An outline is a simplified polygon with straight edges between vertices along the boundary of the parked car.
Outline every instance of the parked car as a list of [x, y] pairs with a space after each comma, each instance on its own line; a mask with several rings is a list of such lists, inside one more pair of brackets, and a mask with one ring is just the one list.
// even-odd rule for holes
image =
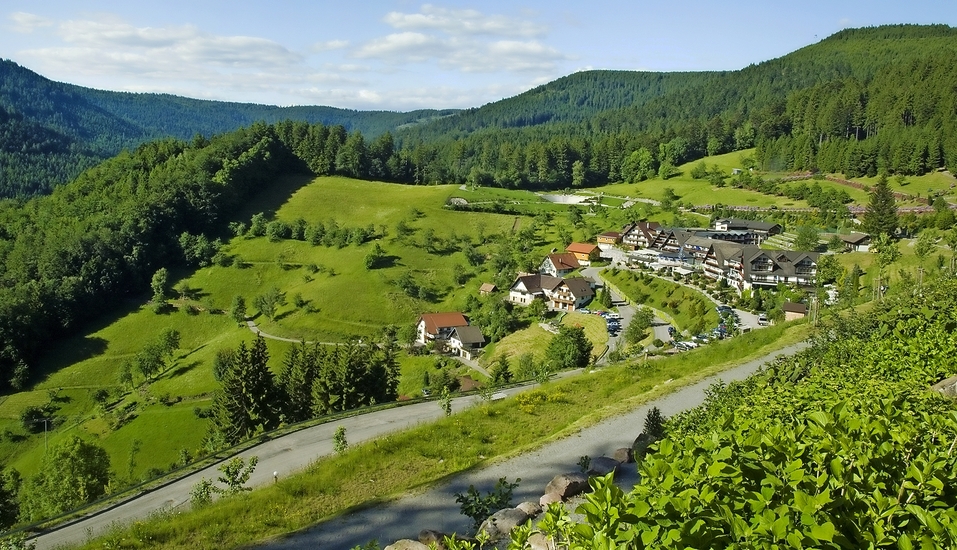
[[605, 315], [606, 319], [619, 319], [621, 318], [619, 314], [615, 312], [609, 312]]
[[767, 326], [769, 323], [767, 316], [765, 313], [762, 313], [758, 314], [757, 322], [759, 326]]

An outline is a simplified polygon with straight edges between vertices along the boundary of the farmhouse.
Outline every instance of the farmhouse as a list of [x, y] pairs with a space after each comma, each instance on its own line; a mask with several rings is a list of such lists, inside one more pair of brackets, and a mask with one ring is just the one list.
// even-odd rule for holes
[[593, 261], [599, 260], [601, 250], [597, 245], [586, 243], [572, 243], [566, 247], [566, 252], [573, 254], [580, 265], [587, 266]]
[[559, 254], [549, 254], [543, 261], [539, 268], [539, 273], [555, 277], [564, 277], [581, 266], [574, 254], [570, 253], [563, 253]]
[[564, 279], [542, 274], [525, 274], [518, 277], [510, 288], [508, 300], [513, 304], [527, 306], [537, 299], [544, 301], [549, 309], [564, 311], [574, 311], [581, 308], [594, 297], [594, 291], [591, 283], [586, 279], [579, 277]]
[[416, 325], [417, 329], [417, 342], [421, 344], [425, 344], [429, 341], [442, 340], [447, 340], [454, 328], [459, 327], [468, 326], [468, 321], [462, 313], [458, 312], [446, 312], [444, 313], [432, 313], [420, 315]]
[[457, 326], [452, 329], [448, 339], [448, 348], [454, 353], [468, 359], [473, 359], [480, 351], [486, 342], [484, 336], [479, 328], [475, 326]]

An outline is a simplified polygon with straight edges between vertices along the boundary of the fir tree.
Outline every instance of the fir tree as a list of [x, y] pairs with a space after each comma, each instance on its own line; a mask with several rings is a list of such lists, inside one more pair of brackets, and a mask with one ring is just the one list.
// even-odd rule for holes
[[896, 201], [887, 183], [886, 175], [882, 174], [871, 192], [869, 202], [863, 216], [863, 229], [873, 237], [883, 234], [893, 237], [896, 231], [898, 224]]
[[274, 408], [277, 401], [275, 388], [272, 376], [267, 367], [268, 355], [264, 339], [258, 335], [251, 349], [246, 347], [245, 342], [241, 343], [233, 360], [222, 376], [222, 389], [215, 394], [212, 409], [212, 422], [211, 431], [219, 433], [227, 443], [233, 444], [253, 436], [258, 430], [267, 430], [276, 427], [279, 418], [278, 411]]

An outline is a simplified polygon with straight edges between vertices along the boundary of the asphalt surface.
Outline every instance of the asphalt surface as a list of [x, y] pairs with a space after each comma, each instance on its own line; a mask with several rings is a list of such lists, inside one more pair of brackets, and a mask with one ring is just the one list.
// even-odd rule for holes
[[[628, 413], [614, 417], [529, 453], [455, 476], [447, 482], [423, 492], [326, 521], [310, 529], [263, 545], [270, 550], [347, 550], [375, 539], [383, 546], [404, 538], [416, 540], [421, 529], [432, 529], [450, 533], [467, 533], [471, 522], [460, 513], [454, 494], [465, 492], [471, 484], [483, 492], [491, 491], [498, 479], [504, 477], [511, 481], [521, 477], [520, 486], [515, 490], [513, 502], [538, 501], [549, 481], [557, 474], [578, 471], [577, 464], [581, 456], [610, 456], [617, 448], [630, 447], [642, 428], [645, 416], [651, 407], [658, 407], [666, 417], [701, 404], [710, 385], [721, 380], [728, 382], [745, 378], [775, 356], [794, 353], [806, 346], [799, 344], [708, 378], [664, 396]], [[635, 467], [625, 467], [619, 475], [618, 483], [631, 487], [638, 480]]]
[[[333, 436], [339, 426], [345, 427], [347, 440], [354, 444], [441, 418], [445, 414], [437, 402], [431, 401], [363, 414], [298, 431], [261, 444], [236, 455], [248, 460], [252, 456], [258, 456], [259, 462], [246, 486], [254, 487], [274, 482], [274, 472], [279, 478], [304, 469], [320, 457], [334, 453]], [[221, 474], [217, 469], [221, 462], [150, 491], [142, 493], [112, 507], [96, 512], [33, 538], [37, 550], [82, 543], [93, 537], [104, 534], [113, 526], [127, 524], [164, 510], [176, 510], [188, 505], [190, 490], [204, 478], [214, 480]], [[474, 395], [453, 399], [453, 412], [472, 405], [479, 397]], [[525, 388], [512, 388], [503, 393], [514, 394]]]

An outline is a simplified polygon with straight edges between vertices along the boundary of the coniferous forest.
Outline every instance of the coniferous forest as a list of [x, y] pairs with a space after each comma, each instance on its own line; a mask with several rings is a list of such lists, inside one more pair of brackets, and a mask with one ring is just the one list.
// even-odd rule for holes
[[[590, 71], [574, 74], [508, 99], [464, 111], [361, 112], [321, 107], [283, 108], [192, 100], [170, 96], [105, 92], [50, 82], [10, 62], [0, 63], [0, 194], [11, 197], [44, 193], [101, 160], [145, 141], [165, 137], [184, 139], [230, 131], [258, 120], [272, 123], [287, 119], [333, 126], [334, 139], [356, 150], [353, 158], [339, 169], [331, 158], [322, 159], [328, 170], [356, 176], [419, 184], [465, 182], [513, 187], [564, 187], [640, 180], [702, 156], [756, 147], [756, 159], [765, 169], [839, 172], [851, 177], [879, 173], [914, 175], [957, 165], [955, 74], [950, 70], [957, 56], [957, 30], [946, 26], [899, 25], [846, 30], [788, 55], [736, 71], [669, 73]], [[394, 146], [395, 158], [383, 158], [387, 146]]]

